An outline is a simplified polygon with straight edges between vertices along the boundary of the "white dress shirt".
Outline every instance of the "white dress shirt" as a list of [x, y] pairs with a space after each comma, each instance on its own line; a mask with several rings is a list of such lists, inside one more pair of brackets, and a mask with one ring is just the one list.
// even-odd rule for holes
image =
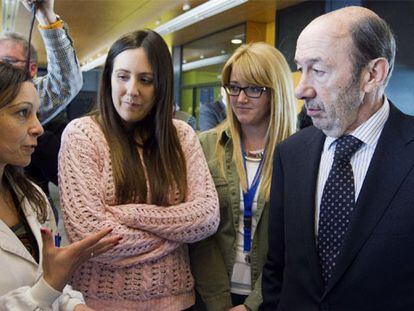
[[[362, 146], [355, 153], [350, 160], [354, 175], [355, 191], [355, 203], [357, 200], [364, 180], [381, 133], [387, 119], [388, 119], [390, 107], [386, 97], [381, 108], [366, 121], [349, 134], [357, 138], [363, 142]], [[326, 182], [333, 163], [334, 156], [337, 138], [327, 136], [324, 145], [321, 157], [317, 182], [317, 188], [315, 200], [316, 205], [315, 214], [315, 236], [317, 236], [319, 220], [320, 205], [323, 191]]]

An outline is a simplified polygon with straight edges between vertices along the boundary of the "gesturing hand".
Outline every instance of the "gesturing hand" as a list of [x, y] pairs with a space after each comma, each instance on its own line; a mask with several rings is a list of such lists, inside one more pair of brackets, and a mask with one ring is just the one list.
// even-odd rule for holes
[[102, 230], [87, 237], [81, 240], [64, 247], [59, 248], [54, 246], [53, 236], [49, 229], [43, 228], [41, 230], [43, 245], [42, 253], [43, 255], [42, 269], [43, 267], [43, 277], [46, 282], [56, 290], [61, 291], [67, 283], [75, 269], [84, 262], [107, 251], [119, 243], [122, 238], [119, 236], [106, 237], [112, 230], [111, 228]]

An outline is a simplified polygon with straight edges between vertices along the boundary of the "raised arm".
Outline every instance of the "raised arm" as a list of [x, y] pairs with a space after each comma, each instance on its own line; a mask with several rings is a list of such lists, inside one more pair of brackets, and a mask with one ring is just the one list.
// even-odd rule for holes
[[[41, 99], [40, 118], [42, 124], [46, 124], [68, 105], [81, 89], [83, 82], [82, 74], [78, 62], [72, 40], [69, 35], [67, 25], [59, 20], [54, 10], [54, 0], [35, 1], [37, 10], [36, 17], [39, 24], [39, 30], [45, 45], [47, 57], [47, 75], [33, 79], [38, 91]], [[32, 0], [21, 0], [21, 1], [30, 11]], [[46, 30], [45, 26], [52, 28]]]
[[201, 240], [213, 234], [217, 229], [219, 222], [219, 204], [216, 190], [197, 136], [190, 126], [181, 121], [175, 121], [186, 161], [188, 186], [187, 193], [187, 197], [185, 202], [166, 207], [153, 205], [141, 204], [132, 204], [121, 206], [113, 206], [109, 207], [111, 212], [126, 225], [148, 231], [173, 241], [189, 243]]
[[180, 246], [180, 243], [171, 242], [144, 230], [129, 227], [121, 223], [113, 214], [109, 212], [108, 195], [114, 194], [114, 187], [108, 186], [114, 182], [109, 180], [111, 177], [109, 161], [109, 152], [103, 137], [96, 134], [97, 126], [93, 127], [92, 121], [84, 122], [88, 118], [83, 118], [70, 123], [65, 130], [62, 137], [62, 144], [59, 156], [59, 183], [61, 204], [66, 230], [71, 241], [77, 241], [87, 236], [91, 233], [108, 227], [113, 228], [113, 234], [119, 235], [123, 237], [121, 244], [104, 254], [92, 260], [113, 265], [126, 266], [160, 258]]

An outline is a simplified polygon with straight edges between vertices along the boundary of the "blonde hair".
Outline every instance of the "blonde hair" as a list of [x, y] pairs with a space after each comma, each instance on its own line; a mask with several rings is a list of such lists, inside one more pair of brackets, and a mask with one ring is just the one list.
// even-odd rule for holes
[[[240, 78], [250, 84], [265, 87], [269, 89], [270, 117], [269, 125], [266, 136], [266, 151], [264, 157], [263, 168], [261, 174], [261, 181], [260, 194], [267, 200], [269, 199], [273, 161], [273, 157], [276, 145], [295, 132], [296, 126], [296, 107], [295, 103], [293, 81], [290, 69], [283, 55], [275, 47], [263, 42], [257, 42], [240, 46], [225, 64], [222, 71], [222, 85], [228, 85], [230, 81], [230, 76], [233, 68], [237, 67]], [[216, 150], [222, 175], [225, 176], [224, 163], [224, 146], [220, 143], [220, 139], [224, 131], [229, 127], [233, 142], [233, 158], [243, 191], [247, 190], [246, 174], [243, 163], [243, 155], [241, 149], [241, 126], [230, 104], [227, 107], [227, 118], [225, 122], [216, 128], [218, 138], [216, 146]], [[227, 94], [228, 103], [230, 102]]]

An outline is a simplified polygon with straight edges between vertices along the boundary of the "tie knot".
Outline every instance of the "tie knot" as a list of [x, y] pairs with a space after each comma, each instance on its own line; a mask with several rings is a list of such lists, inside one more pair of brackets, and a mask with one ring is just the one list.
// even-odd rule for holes
[[354, 153], [359, 149], [363, 142], [355, 137], [351, 135], [344, 135], [346, 136], [342, 136], [335, 141], [337, 141], [334, 158], [336, 160], [346, 161], [349, 162]]

